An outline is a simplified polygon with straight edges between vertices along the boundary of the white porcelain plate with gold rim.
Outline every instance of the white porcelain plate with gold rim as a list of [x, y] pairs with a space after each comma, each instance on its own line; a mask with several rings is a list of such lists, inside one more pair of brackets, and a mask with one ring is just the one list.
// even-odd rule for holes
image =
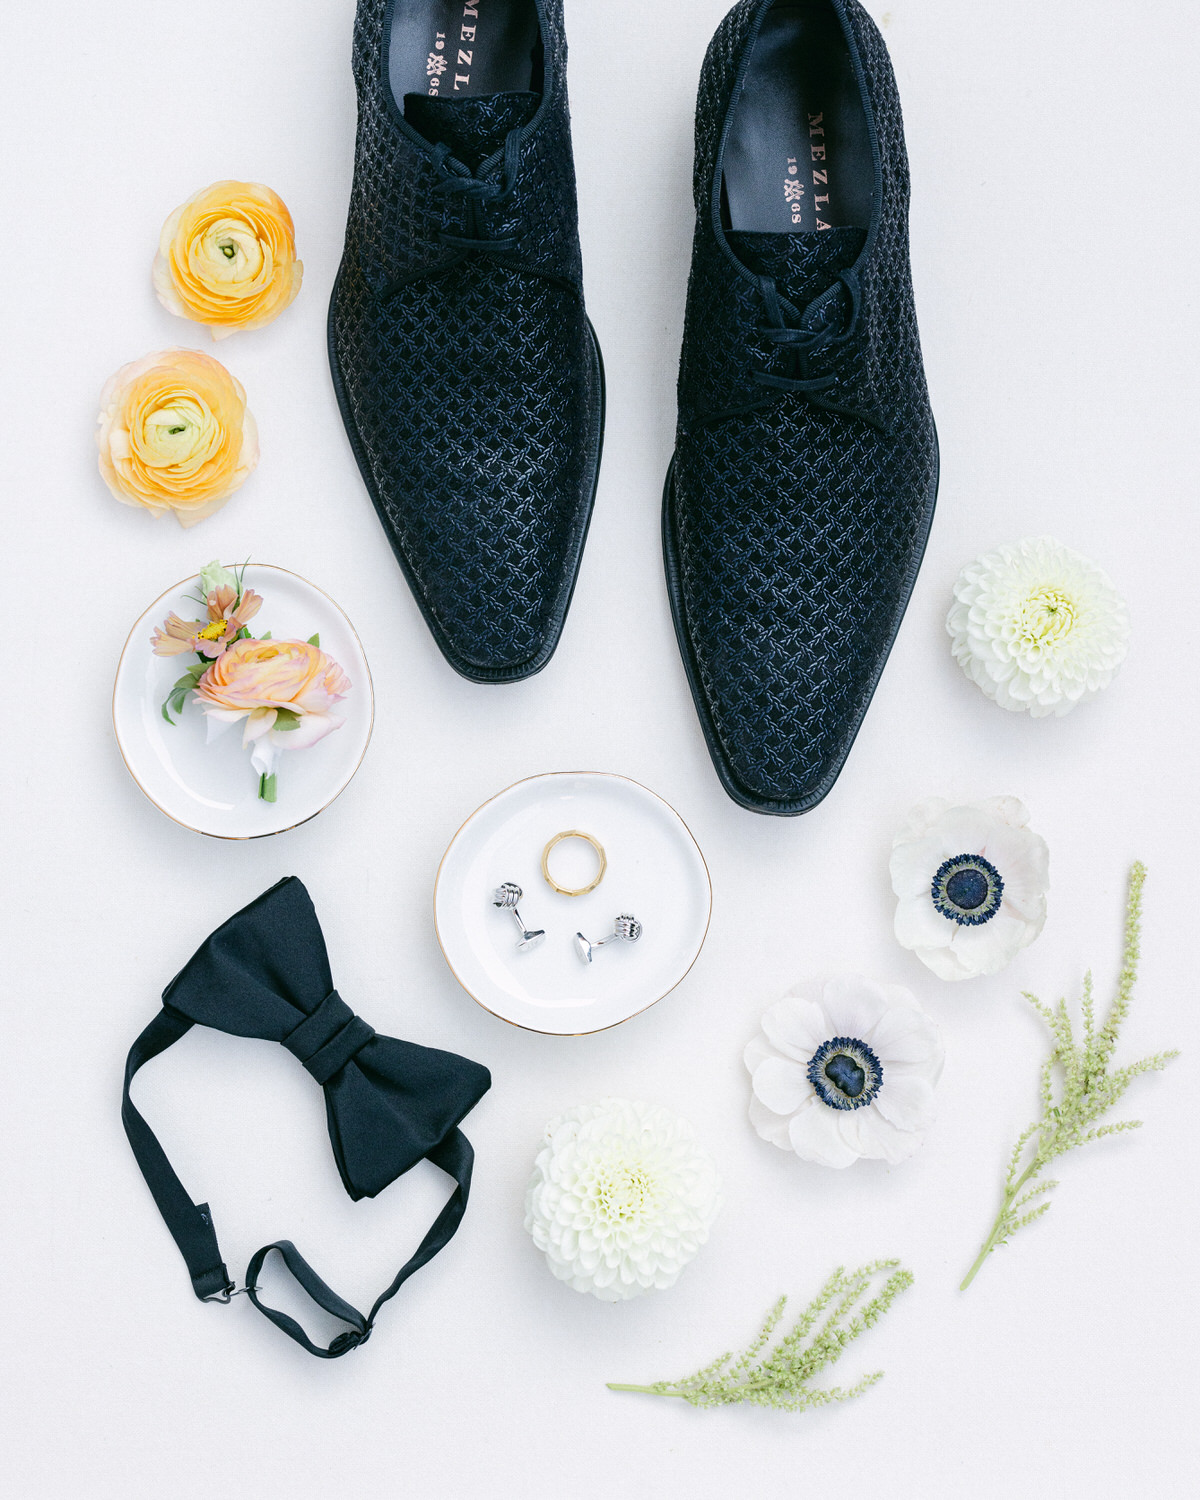
[[[435, 921], [441, 949], [453, 974], [479, 1004], [504, 1020], [531, 1031], [576, 1036], [616, 1026], [655, 1003], [680, 983], [694, 963], [706, 938], [711, 912], [711, 882], [701, 850], [681, 818], [664, 800], [634, 781], [606, 773], [556, 773], [518, 782], [479, 808], [456, 834], [442, 860], [435, 886]], [[542, 874], [542, 852], [556, 834], [577, 830], [593, 836], [605, 851], [607, 867], [598, 887], [572, 898], [552, 891]], [[561, 841], [550, 853], [550, 874], [560, 886], [579, 889], [591, 883], [599, 866], [595, 850], [581, 839]], [[534, 947], [520, 948], [522, 931], [512, 912], [493, 906], [493, 893], [505, 882], [521, 886], [520, 917], [528, 930], [544, 929], [547, 937]], [[643, 928], [637, 942], [613, 941], [596, 951], [590, 964], [582, 961], [575, 933], [595, 943], [612, 933], [616, 917], [634, 916]]]
[[173, 611], [187, 621], [203, 616], [197, 575], [184, 580], [154, 601], [132, 628], [118, 666], [113, 697], [113, 720], [119, 749], [135, 782], [150, 800], [177, 823], [209, 836], [245, 840], [278, 833], [313, 818], [341, 793], [358, 770], [371, 736], [374, 712], [373, 684], [362, 646], [347, 616], [327, 594], [294, 573], [267, 564], [248, 564], [243, 581], [263, 597], [263, 604], [249, 629], [271, 633], [273, 638], [306, 640], [318, 633], [321, 649], [336, 660], [348, 676], [352, 687], [342, 704], [344, 723], [308, 749], [280, 753], [277, 765], [277, 801], [269, 804], [258, 797], [259, 780], [237, 724], [208, 744], [204, 714], [190, 697], [172, 727], [162, 716], [163, 700], [195, 656], [157, 657], [150, 648], [153, 631]]

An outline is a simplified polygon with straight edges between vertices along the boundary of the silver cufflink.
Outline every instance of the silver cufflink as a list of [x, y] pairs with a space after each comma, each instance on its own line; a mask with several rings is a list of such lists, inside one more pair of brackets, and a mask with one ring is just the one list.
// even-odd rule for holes
[[630, 914], [622, 914], [615, 919], [613, 934], [594, 943], [590, 942], [582, 933], [577, 932], [574, 939], [576, 950], [582, 962], [588, 965], [592, 962], [596, 951], [607, 944], [614, 941], [637, 942], [642, 935], [643, 928], [641, 923]]
[[528, 950], [538, 946], [546, 937], [545, 930], [529, 930], [520, 916], [517, 903], [524, 897], [521, 886], [513, 882], [505, 882], [494, 890], [492, 902], [495, 907], [511, 912], [521, 934], [517, 947], [521, 950]]

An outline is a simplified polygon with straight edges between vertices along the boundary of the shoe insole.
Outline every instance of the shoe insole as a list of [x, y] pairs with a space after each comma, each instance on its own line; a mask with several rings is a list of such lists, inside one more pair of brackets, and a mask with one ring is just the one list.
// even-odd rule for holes
[[415, 93], [446, 99], [511, 92], [540, 92], [542, 81], [542, 49], [535, 0], [396, 0], [389, 46], [389, 80], [397, 103], [402, 107], [405, 95]]
[[842, 26], [829, 0], [777, 0], [762, 24], [727, 135], [723, 165], [722, 202], [725, 227], [736, 231], [802, 233], [845, 227], [870, 228], [874, 173], [868, 126]]

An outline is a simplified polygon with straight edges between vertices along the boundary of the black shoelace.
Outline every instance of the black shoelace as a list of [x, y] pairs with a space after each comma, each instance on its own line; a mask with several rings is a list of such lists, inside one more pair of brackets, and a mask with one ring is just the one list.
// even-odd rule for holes
[[[780, 375], [764, 370], [755, 371], [756, 383], [780, 390], [809, 396], [823, 394], [837, 383], [834, 374], [816, 375], [809, 374], [809, 361], [814, 355], [851, 338], [856, 330], [859, 318], [861, 298], [857, 277], [852, 269], [838, 272], [838, 280], [800, 314], [792, 304], [780, 297], [775, 279], [761, 276], [759, 283], [766, 306], [768, 322], [758, 330], [775, 347], [792, 351], [792, 374]], [[849, 299], [849, 317], [845, 317], [841, 293], [843, 288]], [[787, 314], [797, 318], [797, 324], [788, 324]]]
[[[458, 235], [441, 232], [438, 237], [443, 244], [460, 250], [493, 253], [509, 253], [518, 245], [515, 237], [496, 238], [486, 235], [483, 211], [484, 204], [497, 205], [507, 202], [515, 190], [520, 168], [521, 132], [519, 128], [509, 132], [502, 150], [489, 157], [474, 174], [452, 155], [450, 147], [443, 143], [437, 144], [433, 156], [433, 164], [439, 180], [434, 191], [446, 196], [461, 196], [464, 201], [464, 234]], [[498, 166], [499, 176], [493, 175]]]

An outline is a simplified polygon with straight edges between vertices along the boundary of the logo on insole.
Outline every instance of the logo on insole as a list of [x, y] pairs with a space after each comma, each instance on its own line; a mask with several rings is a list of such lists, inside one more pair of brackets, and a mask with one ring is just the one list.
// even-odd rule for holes
[[469, 87], [479, 20], [479, 7], [483, 0], [466, 0], [456, 42], [469, 45], [448, 46], [447, 33], [436, 32], [434, 46], [427, 57], [428, 95], [440, 96], [449, 69], [453, 66], [452, 91], [457, 92]]
[[814, 207], [816, 214], [816, 230], [821, 231], [831, 229], [831, 224], [822, 220], [821, 215], [822, 211], [828, 212], [828, 206], [830, 202], [829, 185], [828, 156], [823, 111], [808, 116], [814, 199]]
[[792, 224], [799, 226], [803, 221], [803, 200], [805, 196], [805, 187], [800, 179], [798, 163], [796, 157], [788, 157], [787, 162], [787, 175], [783, 182], [784, 197], [790, 213]]
[[448, 64], [444, 55], [445, 43], [445, 33], [438, 32], [435, 38], [435, 50], [431, 51], [427, 58], [426, 69], [429, 80], [428, 93], [433, 96], [437, 96], [440, 92], [440, 86], [442, 77], [447, 70]]

